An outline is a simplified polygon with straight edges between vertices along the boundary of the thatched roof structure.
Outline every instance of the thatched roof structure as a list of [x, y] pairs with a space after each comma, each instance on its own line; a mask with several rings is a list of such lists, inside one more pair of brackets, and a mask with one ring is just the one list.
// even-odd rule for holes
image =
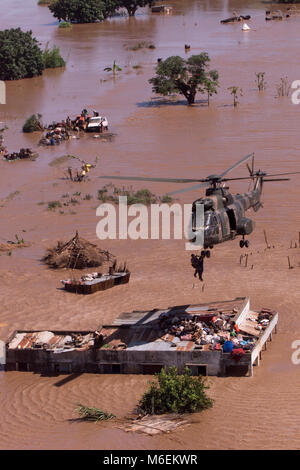
[[55, 268], [82, 269], [101, 266], [105, 262], [113, 261], [114, 255], [113, 255], [107, 251], [102, 250], [96, 245], [78, 236], [78, 231], [72, 239], [65, 243], [59, 241], [56, 246], [47, 250], [46, 254], [42, 259], [42, 261], [51, 267]]

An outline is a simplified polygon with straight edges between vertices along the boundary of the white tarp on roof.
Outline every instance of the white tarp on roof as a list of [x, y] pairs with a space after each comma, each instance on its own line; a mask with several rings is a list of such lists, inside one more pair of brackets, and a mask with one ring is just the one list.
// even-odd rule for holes
[[17, 333], [13, 339], [9, 344], [9, 348], [11, 349], [15, 349], [22, 340], [25, 337], [26, 333]]
[[44, 331], [39, 333], [37, 338], [35, 341], [36, 344], [46, 344], [54, 337], [54, 333], [53, 333], [49, 331]]

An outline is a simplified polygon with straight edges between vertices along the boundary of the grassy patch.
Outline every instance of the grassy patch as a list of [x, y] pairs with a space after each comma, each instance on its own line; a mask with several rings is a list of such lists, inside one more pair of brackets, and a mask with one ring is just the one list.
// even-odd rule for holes
[[126, 188], [124, 187], [120, 189], [113, 185], [109, 184], [110, 185], [105, 185], [102, 189], [98, 190], [97, 198], [102, 202], [112, 202], [118, 205], [119, 201], [119, 196], [127, 196], [127, 205], [138, 204], [142, 204], [147, 205], [163, 202], [168, 203], [174, 200], [168, 195], [161, 197], [155, 195], [148, 189], [142, 189], [135, 191], [131, 188]]
[[112, 419], [116, 416], [111, 413], [108, 413], [101, 410], [101, 409], [94, 407], [89, 407], [78, 403], [77, 406], [76, 410], [82, 419], [90, 421], [98, 422], [99, 421]]
[[155, 45], [153, 43], [146, 41], [141, 41], [129, 46], [125, 45], [126, 50], [135, 51], [142, 49], [148, 48], [149, 49], [155, 49]]
[[21, 245], [25, 244], [25, 242], [23, 238], [19, 238], [19, 237], [16, 233], [15, 236], [16, 241], [12, 241], [8, 240], [7, 243], [15, 245]]
[[59, 23], [59, 28], [63, 28], [61, 29], [68, 28], [72, 28], [72, 24], [71, 23], [66, 21], [63, 21]]
[[59, 201], [51, 201], [49, 202], [48, 203], [48, 210], [55, 210], [57, 208], [61, 208], [62, 206], [61, 202]]

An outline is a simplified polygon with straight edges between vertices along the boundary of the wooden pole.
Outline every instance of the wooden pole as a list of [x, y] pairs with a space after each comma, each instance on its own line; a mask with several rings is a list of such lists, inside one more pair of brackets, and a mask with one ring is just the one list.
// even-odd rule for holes
[[266, 231], [264, 229], [264, 235], [265, 241], [267, 248], [270, 248], [270, 245], [268, 243]]

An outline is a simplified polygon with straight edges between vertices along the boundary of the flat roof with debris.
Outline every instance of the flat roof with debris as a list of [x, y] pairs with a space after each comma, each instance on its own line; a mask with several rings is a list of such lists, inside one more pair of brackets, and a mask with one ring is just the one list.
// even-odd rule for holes
[[[173, 325], [182, 322], [198, 322], [198, 325], [209, 323], [214, 319], [221, 317], [231, 321], [235, 323], [243, 311], [249, 304], [249, 299], [243, 297], [232, 300], [192, 305], [193, 304], [172, 307], [165, 309], [154, 309], [150, 311], [142, 311], [124, 312], [114, 321], [112, 325], [104, 325], [101, 330], [103, 338], [102, 349], [126, 349], [128, 351], [132, 350], [181, 351], [191, 351], [196, 348], [199, 349], [199, 344], [188, 336], [182, 336], [175, 334]], [[202, 344], [201, 350], [210, 350], [210, 344]], [[222, 330], [219, 335], [223, 335]]]
[[7, 346], [8, 349], [43, 349], [55, 351], [60, 351], [85, 350], [94, 345], [94, 332], [74, 332], [70, 333], [66, 332], [48, 331], [21, 331], [19, 330], [14, 332], [8, 341]]

